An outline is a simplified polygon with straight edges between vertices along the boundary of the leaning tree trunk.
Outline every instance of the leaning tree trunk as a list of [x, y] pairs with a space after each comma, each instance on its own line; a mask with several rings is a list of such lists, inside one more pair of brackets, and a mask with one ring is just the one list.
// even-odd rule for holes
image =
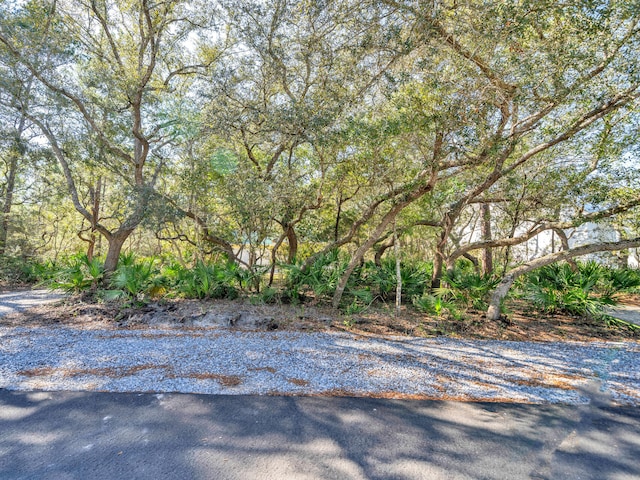
[[[443, 267], [447, 264], [446, 251], [447, 243], [454, 224], [457, 217], [457, 212], [448, 212], [445, 216], [442, 223], [442, 230], [439, 241], [436, 246], [436, 250], [433, 265], [433, 270], [431, 284], [431, 289], [440, 288], [443, 272]], [[451, 270], [454, 264], [451, 264]]]
[[363, 259], [365, 254], [378, 240], [386, 228], [396, 217], [409, 202], [402, 202], [392, 207], [382, 219], [374, 231], [362, 245], [357, 250], [354, 254], [347, 268], [341, 277], [333, 297], [332, 304], [334, 308], [338, 308], [343, 294], [349, 279], [356, 267], [360, 264]]
[[363, 244], [359, 247], [353, 256], [351, 261], [340, 279], [332, 300], [332, 304], [334, 308], [338, 308], [340, 302], [348, 281], [351, 275], [357, 266], [363, 262], [365, 253], [378, 241], [389, 224], [394, 221], [403, 209], [415, 201], [423, 196], [433, 188], [437, 179], [437, 172], [433, 170], [429, 181], [410, 193], [406, 193], [398, 203], [395, 203], [383, 217], [378, 225]]
[[623, 250], [640, 246], [640, 236], [639, 238], [616, 242], [604, 242], [586, 245], [550, 254], [539, 258], [515, 268], [506, 275], [498, 285], [492, 294], [487, 314], [487, 318], [491, 320], [496, 320], [500, 318], [500, 309], [502, 302], [508, 293], [515, 280], [520, 276], [538, 268], [560, 261], [566, 260], [567, 261], [576, 257], [597, 252]]
[[381, 267], [382, 265], [382, 257], [387, 250], [395, 244], [393, 237], [390, 241], [379, 246], [375, 249], [374, 262], [374, 263], [377, 267]]
[[[559, 236], [561, 242], [562, 250], [569, 250], [570, 246], [568, 238], [566, 234], [561, 228], [556, 228], [552, 231]], [[578, 266], [573, 258], [569, 258], [567, 261], [571, 268], [574, 272], [578, 271]]]
[[268, 287], [271, 287], [274, 281], [276, 267], [277, 261], [277, 254], [278, 250], [286, 237], [286, 231], [279, 238], [276, 242], [271, 251], [271, 263]]

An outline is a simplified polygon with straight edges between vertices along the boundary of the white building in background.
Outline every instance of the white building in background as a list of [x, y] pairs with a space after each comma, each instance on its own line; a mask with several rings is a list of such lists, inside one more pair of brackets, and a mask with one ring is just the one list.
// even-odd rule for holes
[[[523, 244], [513, 247], [512, 252], [513, 258], [517, 261], [527, 261], [562, 250], [562, 241], [554, 231], [545, 231]], [[596, 242], [613, 242], [621, 240], [620, 234], [609, 226], [589, 222], [575, 228], [564, 230], [569, 242], [569, 248], [572, 248]], [[583, 260], [594, 260], [607, 265], [621, 265], [624, 259], [619, 252], [600, 252], [579, 257]], [[631, 268], [640, 268], [640, 252], [636, 249], [630, 249], [626, 262], [627, 266]]]
[[[521, 244], [511, 247], [510, 254], [511, 262], [522, 263], [562, 250], [562, 240], [556, 232], [549, 230], [541, 233]], [[578, 227], [563, 230], [569, 243], [569, 249], [598, 242], [614, 242], [622, 240], [619, 232], [605, 223], [598, 223], [588, 222]], [[628, 249], [628, 256], [623, 256], [621, 252], [601, 252], [582, 256], [577, 259], [582, 261], [594, 260], [600, 263], [612, 266], [621, 266], [624, 262], [628, 268], [640, 268], [640, 248]], [[462, 228], [461, 238], [470, 243], [481, 241], [482, 237], [479, 218]], [[530, 222], [520, 226], [514, 233], [515, 237], [525, 235], [530, 229], [536, 226]], [[564, 217], [564, 222], [570, 219]]]

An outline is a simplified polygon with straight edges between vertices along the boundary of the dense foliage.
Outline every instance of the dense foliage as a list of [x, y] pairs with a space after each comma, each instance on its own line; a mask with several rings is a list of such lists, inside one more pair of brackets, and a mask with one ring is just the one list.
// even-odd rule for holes
[[249, 292], [269, 301], [324, 298], [343, 308], [362, 309], [375, 301], [394, 302], [400, 273], [402, 301], [435, 314], [487, 309], [494, 318], [513, 283], [541, 309], [594, 314], [593, 302], [606, 303], [629, 270], [574, 273], [576, 266], [551, 266], [583, 254], [596, 255], [601, 263], [626, 267], [637, 258], [640, 194], [637, 156], [640, 84], [640, 7], [637, 2], [467, 1], [418, 2], [398, 0], [333, 1], [145, 0], [37, 0], [0, 2], [0, 275], [14, 282], [54, 271], [56, 286], [71, 290], [107, 290], [111, 296], [180, 295], [201, 298], [229, 298]]

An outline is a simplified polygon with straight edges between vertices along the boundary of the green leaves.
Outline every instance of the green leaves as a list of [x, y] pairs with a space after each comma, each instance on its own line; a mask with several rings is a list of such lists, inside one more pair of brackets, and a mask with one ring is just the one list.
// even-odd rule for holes
[[189, 269], [176, 265], [173, 269], [170, 279], [173, 288], [182, 296], [186, 298], [197, 298], [201, 299], [210, 298], [236, 298], [238, 295], [238, 290], [232, 284], [236, 277], [233, 267], [214, 264], [209, 264], [199, 261], [194, 268]]
[[91, 259], [85, 254], [78, 254], [68, 258], [65, 265], [61, 266], [50, 283], [51, 287], [55, 289], [60, 289], [72, 293], [79, 293], [86, 290], [98, 288], [100, 282], [103, 280], [104, 272], [101, 259], [95, 258]]
[[286, 272], [286, 276], [287, 288], [293, 298], [298, 298], [306, 289], [310, 289], [317, 297], [321, 298], [333, 293], [343, 272], [347, 269], [348, 259], [337, 250], [332, 250], [326, 254], [318, 257], [306, 270], [302, 268], [302, 264], [282, 265]]
[[121, 263], [110, 279], [110, 284], [117, 289], [121, 290], [130, 297], [135, 298], [147, 294], [153, 295], [157, 292], [157, 288], [161, 286], [162, 281], [159, 277], [159, 271], [156, 267], [153, 259], [147, 259], [145, 260], [129, 262], [125, 261]]
[[493, 276], [481, 275], [477, 273], [461, 269], [455, 269], [453, 273], [444, 275], [443, 282], [449, 285], [450, 295], [443, 295], [440, 291], [440, 296], [453, 298], [459, 304], [467, 308], [483, 311], [488, 307], [489, 295], [497, 285], [500, 279]]
[[539, 308], [549, 313], [562, 312], [601, 319], [605, 314], [605, 307], [616, 304], [615, 295], [625, 291], [629, 291], [640, 286], [640, 276], [638, 272], [625, 269], [611, 269], [591, 261], [584, 263], [578, 263], [577, 270], [567, 263], [555, 264], [543, 267], [528, 274], [522, 283], [521, 289], [524, 298], [530, 301]]
[[215, 173], [223, 177], [228, 174], [236, 172], [238, 165], [238, 160], [236, 154], [232, 150], [220, 148], [213, 152], [210, 159], [210, 163], [211, 167]]

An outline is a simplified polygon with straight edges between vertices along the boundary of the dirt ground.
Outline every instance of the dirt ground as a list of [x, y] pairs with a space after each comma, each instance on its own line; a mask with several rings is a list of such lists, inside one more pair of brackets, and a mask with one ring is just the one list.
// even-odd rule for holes
[[[528, 341], [640, 341], [640, 331], [613, 325], [601, 321], [565, 315], [551, 315], [536, 311], [523, 302], [508, 305], [509, 315], [497, 321], [486, 320], [483, 312], [468, 312], [463, 320], [443, 317], [434, 317], [423, 314], [410, 307], [405, 307], [397, 317], [392, 306], [371, 307], [358, 314], [346, 315], [321, 304], [290, 305], [286, 304], [256, 304], [249, 299], [227, 300], [193, 300], [175, 299], [154, 301], [145, 305], [132, 306], [116, 302], [96, 302], [81, 296], [73, 296], [61, 301], [0, 317], [0, 326], [42, 326], [63, 325], [86, 329], [136, 329], [152, 327], [167, 328], [201, 328], [221, 326], [237, 329], [271, 331], [344, 331], [365, 335], [406, 335], [427, 337], [442, 336], [459, 338]], [[628, 296], [623, 299], [623, 304], [640, 306], [640, 296]]]

